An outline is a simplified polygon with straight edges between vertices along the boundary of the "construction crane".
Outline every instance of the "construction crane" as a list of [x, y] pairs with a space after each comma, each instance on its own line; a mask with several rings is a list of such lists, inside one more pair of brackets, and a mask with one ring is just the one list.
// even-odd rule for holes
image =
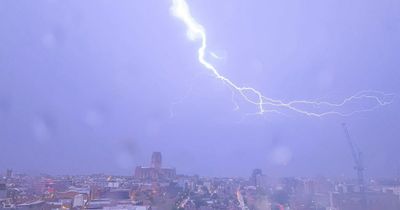
[[342, 126], [344, 130], [348, 144], [349, 144], [354, 161], [355, 165], [354, 168], [357, 172], [357, 181], [361, 192], [364, 192], [364, 168], [363, 164], [362, 153], [358, 148], [353, 142], [350, 135], [346, 125], [345, 123], [342, 123]]
[[364, 182], [364, 167], [363, 162], [362, 153], [358, 148], [356, 145], [352, 140], [346, 125], [345, 123], [341, 123], [344, 130], [348, 144], [349, 144], [351, 151], [355, 164], [354, 168], [357, 172], [357, 181], [360, 189], [361, 197], [361, 205], [363, 209], [367, 208], [366, 196]]

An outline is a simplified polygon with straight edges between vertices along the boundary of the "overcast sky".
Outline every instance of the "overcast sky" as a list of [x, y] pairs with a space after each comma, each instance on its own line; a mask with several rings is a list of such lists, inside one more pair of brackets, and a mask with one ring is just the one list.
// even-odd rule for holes
[[[187, 39], [185, 26], [170, 13], [171, 0], [71, 1], [52, 0], [24, 1], [2, 0], [0, 4], [0, 171], [10, 168], [20, 172], [36, 173], [71, 174], [101, 172], [115, 174], [132, 174], [136, 165], [148, 165], [152, 151], [162, 151], [164, 166], [176, 167], [178, 173], [218, 176], [249, 176], [253, 168], [261, 168], [267, 174], [278, 176], [300, 175], [355, 176], [351, 154], [340, 124], [346, 121], [353, 139], [365, 154], [366, 176], [388, 176], [396, 174], [396, 168], [400, 168], [400, 120], [399, 101], [395, 98], [392, 104], [367, 113], [362, 113], [349, 117], [331, 116], [316, 118], [288, 112], [284, 115], [245, 116], [257, 110], [236, 96], [240, 110], [235, 110], [231, 89], [211, 76], [197, 61], [197, 50], [200, 44]], [[224, 59], [211, 60], [223, 73], [238, 84], [255, 87], [265, 95], [286, 101], [300, 99], [320, 99], [337, 102], [361, 90], [378, 90], [390, 93], [400, 93], [400, 0], [308, 0], [188, 0], [194, 17], [207, 29], [209, 49]]]

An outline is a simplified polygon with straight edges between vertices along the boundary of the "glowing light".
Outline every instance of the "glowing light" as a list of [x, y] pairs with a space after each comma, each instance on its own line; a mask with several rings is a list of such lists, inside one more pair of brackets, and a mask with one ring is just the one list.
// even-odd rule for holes
[[[201, 44], [198, 50], [198, 61], [218, 79], [222, 81], [243, 98], [247, 102], [256, 106], [258, 110], [258, 114], [263, 114], [269, 112], [281, 113], [281, 109], [289, 110], [309, 116], [320, 117], [328, 115], [332, 115], [349, 116], [361, 112], [365, 112], [374, 110], [379, 107], [391, 104], [393, 100], [394, 94], [388, 94], [377, 91], [362, 91], [354, 95], [349, 97], [338, 103], [334, 103], [323, 101], [318, 101], [298, 100], [287, 102], [281, 100], [270, 98], [265, 96], [258, 90], [252, 87], [248, 87], [240, 86], [221, 74], [216, 67], [206, 60], [207, 48], [207, 35], [204, 27], [194, 19], [190, 12], [189, 6], [185, 0], [172, 0], [171, 13], [185, 23], [187, 30], [187, 35], [189, 39], [194, 41], [199, 40]], [[368, 106], [368, 107], [345, 112], [338, 110], [338, 109], [351, 102], [355, 103], [361, 100], [367, 100], [374, 104]], [[322, 108], [329, 111], [310, 111], [303, 106]], [[213, 52], [209, 53], [214, 57], [218, 57]], [[236, 108], [238, 108], [237, 104], [235, 102]]]
[[210, 52], [210, 54], [213, 58], [221, 60], [219, 59], [223, 59], [224, 58], [220, 56], [213, 52]]

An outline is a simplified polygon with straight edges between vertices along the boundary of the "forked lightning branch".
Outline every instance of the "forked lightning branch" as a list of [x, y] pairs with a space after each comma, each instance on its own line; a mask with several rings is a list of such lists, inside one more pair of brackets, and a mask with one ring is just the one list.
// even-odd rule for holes
[[[232, 91], [241, 96], [246, 102], [255, 106], [258, 110], [258, 114], [263, 114], [269, 112], [274, 112], [281, 113], [282, 110], [287, 110], [309, 116], [320, 117], [330, 115], [350, 116], [356, 113], [372, 111], [380, 107], [392, 103], [394, 94], [388, 94], [377, 91], [362, 91], [345, 99], [338, 103], [323, 101], [297, 100], [286, 102], [282, 100], [271, 98], [264, 95], [260, 91], [253, 87], [240, 86], [240, 85], [221, 74], [215, 66], [206, 59], [207, 54], [213, 55], [211, 51], [210, 53], [207, 48], [207, 36], [205, 27], [198, 22], [191, 14], [189, 6], [186, 0], [172, 0], [171, 12], [184, 23], [187, 28], [187, 34], [189, 39], [199, 42], [200, 44], [197, 54], [199, 63], [212, 74], [215, 78], [220, 80], [226, 85], [230, 87]], [[341, 108], [350, 103], [366, 103], [364, 104], [359, 104], [361, 108], [348, 111], [343, 111]], [[321, 107], [329, 111], [316, 111], [321, 110]], [[314, 107], [314, 110], [309, 108], [307, 109], [303, 107]]]

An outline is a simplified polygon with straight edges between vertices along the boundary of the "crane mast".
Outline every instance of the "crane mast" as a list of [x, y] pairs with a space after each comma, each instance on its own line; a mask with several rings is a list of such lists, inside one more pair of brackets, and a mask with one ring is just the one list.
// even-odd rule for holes
[[342, 126], [344, 130], [346, 137], [348, 143], [351, 150], [351, 151], [355, 165], [354, 168], [356, 170], [357, 174], [357, 181], [360, 188], [360, 191], [363, 192], [364, 190], [364, 168], [363, 164], [362, 153], [353, 142], [350, 135], [346, 125], [345, 123], [342, 123]]

